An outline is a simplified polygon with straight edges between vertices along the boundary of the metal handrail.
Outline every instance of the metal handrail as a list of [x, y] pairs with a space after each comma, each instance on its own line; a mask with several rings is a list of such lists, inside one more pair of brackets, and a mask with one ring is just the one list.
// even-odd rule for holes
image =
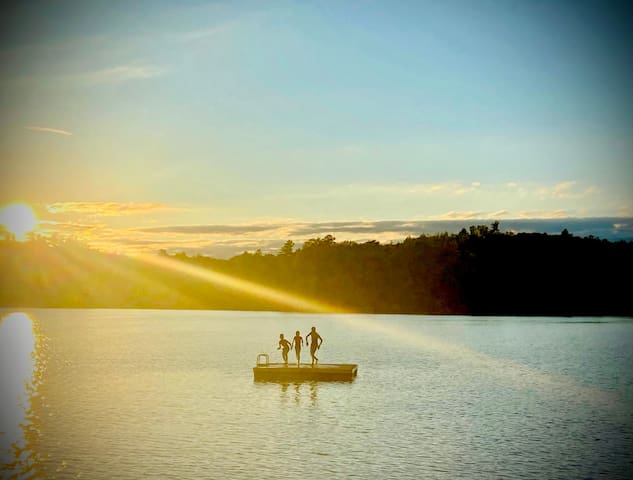
[[[258, 366], [268, 366], [269, 364], [269, 355], [265, 353], [260, 353], [259, 355], [258, 353], [256, 364]], [[259, 359], [263, 357], [265, 360], [265, 362]]]

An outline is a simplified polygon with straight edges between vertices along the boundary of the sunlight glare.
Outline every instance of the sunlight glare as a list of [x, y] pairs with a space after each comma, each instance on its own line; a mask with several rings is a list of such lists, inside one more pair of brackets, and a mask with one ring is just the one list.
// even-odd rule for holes
[[34, 367], [34, 348], [35, 344], [32, 321], [25, 313], [12, 313], [0, 319], [0, 383], [1, 387], [0, 392], [0, 433], [0, 447], [3, 453], [9, 450], [10, 446], [22, 438], [22, 429], [21, 425], [25, 423], [26, 412], [29, 408], [29, 397], [28, 386], [32, 384]]
[[25, 241], [27, 234], [36, 228], [38, 221], [32, 209], [28, 205], [21, 203], [15, 203], [3, 207], [0, 211], [0, 224], [4, 226], [8, 232], [14, 236], [15, 240], [20, 241]]

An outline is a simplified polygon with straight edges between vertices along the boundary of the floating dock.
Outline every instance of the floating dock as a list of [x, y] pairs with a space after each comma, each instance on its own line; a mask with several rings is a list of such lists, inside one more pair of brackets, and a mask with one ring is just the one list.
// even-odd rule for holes
[[333, 381], [352, 382], [357, 375], [357, 364], [317, 364], [313, 365], [305, 363], [300, 364], [268, 363], [268, 355], [264, 354], [260, 354], [257, 359], [257, 364], [253, 369], [255, 381], [270, 382], [289, 381], [287, 382], [306, 381]]

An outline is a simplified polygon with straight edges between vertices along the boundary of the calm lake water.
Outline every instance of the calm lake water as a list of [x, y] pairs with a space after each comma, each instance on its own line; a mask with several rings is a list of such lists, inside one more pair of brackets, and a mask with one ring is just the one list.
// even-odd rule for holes
[[[608, 318], [510, 318], [294, 314], [255, 312], [36, 309], [22, 312], [4, 312], [0, 330], [1, 431], [2, 477], [75, 479], [328, 478], [465, 478], [557, 479], [630, 478], [633, 474], [633, 320]], [[325, 340], [318, 355], [323, 363], [359, 363], [359, 375], [352, 383], [254, 383], [252, 370], [258, 353], [273, 353], [271, 360], [280, 361], [275, 345], [280, 331], [291, 337], [298, 328], [304, 335], [314, 324]]]

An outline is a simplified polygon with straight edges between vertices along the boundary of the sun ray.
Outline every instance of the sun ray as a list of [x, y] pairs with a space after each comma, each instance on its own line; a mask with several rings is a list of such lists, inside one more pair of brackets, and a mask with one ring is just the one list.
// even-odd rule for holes
[[[158, 279], [150, 272], [144, 272], [136, 262], [130, 256], [120, 256], [116, 262], [110, 261], [101, 254], [96, 254], [92, 250], [77, 248], [64, 249], [62, 254], [65, 260], [64, 265], [74, 265], [74, 274], [85, 275], [94, 272], [103, 272], [131, 286], [130, 299], [139, 305], [143, 305], [142, 291], [156, 291], [164, 298], [173, 298], [179, 303], [183, 303], [194, 308], [203, 308], [204, 304], [200, 300], [180, 290], [176, 291]], [[82, 294], [91, 295], [90, 288]]]
[[269, 301], [281, 306], [294, 310], [317, 313], [343, 313], [344, 309], [315, 299], [311, 299], [233, 276], [209, 269], [187, 264], [177, 260], [166, 257], [151, 255], [140, 255], [133, 257], [159, 268], [173, 271], [199, 279], [215, 285], [229, 288], [249, 295], [253, 297]]

